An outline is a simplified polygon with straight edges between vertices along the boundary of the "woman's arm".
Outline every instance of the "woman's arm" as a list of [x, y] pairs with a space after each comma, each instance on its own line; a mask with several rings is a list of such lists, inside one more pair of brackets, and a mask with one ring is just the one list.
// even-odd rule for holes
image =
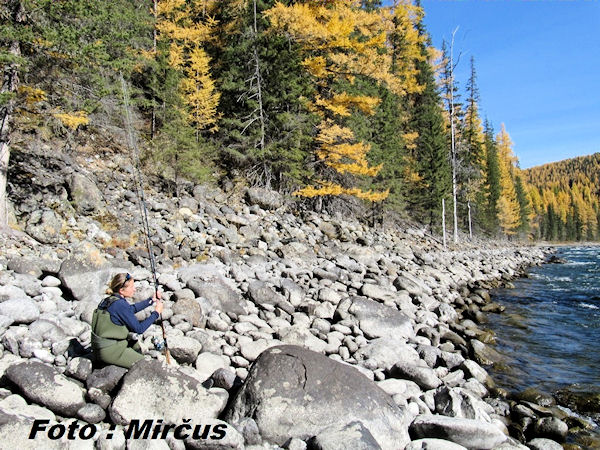
[[[159, 318], [159, 314], [155, 311], [152, 312], [149, 317], [142, 321], [139, 321], [134, 314], [136, 312], [135, 307], [137, 305], [130, 305], [125, 299], [120, 299], [112, 304], [108, 309], [108, 310], [111, 315], [111, 320], [118, 325], [125, 325], [128, 329], [130, 331], [141, 334], [152, 324]], [[143, 301], [138, 303], [147, 303], [147, 301]], [[150, 305], [148, 304], [142, 309]]]

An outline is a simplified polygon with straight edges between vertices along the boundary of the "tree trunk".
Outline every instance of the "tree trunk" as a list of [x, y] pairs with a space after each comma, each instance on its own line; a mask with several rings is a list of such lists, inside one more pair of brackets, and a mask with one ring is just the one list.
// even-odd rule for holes
[[[8, 94], [11, 96], [5, 105], [0, 106], [0, 230], [6, 230], [8, 227], [8, 211], [6, 190], [7, 182], [8, 168], [10, 156], [11, 122], [15, 104], [13, 95], [17, 89], [19, 81], [19, 65], [17, 61], [21, 56], [20, 42], [15, 40], [11, 44], [9, 52], [16, 60], [5, 66], [3, 73], [2, 85], [0, 94]], [[25, 17], [21, 3], [17, 0], [14, 0], [9, 3], [13, 23], [18, 24], [24, 22]]]
[[445, 213], [445, 199], [442, 199], [442, 222], [443, 242], [443, 246], [445, 250], [446, 248], [446, 232]]
[[457, 168], [456, 153], [455, 130], [454, 119], [455, 121], [454, 98], [454, 70], [453, 51], [455, 34], [458, 29], [457, 27], [452, 34], [450, 65], [450, 85], [451, 109], [450, 113], [451, 133], [451, 144], [452, 166], [452, 181], [453, 203], [453, 237], [455, 245], [458, 241], [458, 230], [457, 207]]

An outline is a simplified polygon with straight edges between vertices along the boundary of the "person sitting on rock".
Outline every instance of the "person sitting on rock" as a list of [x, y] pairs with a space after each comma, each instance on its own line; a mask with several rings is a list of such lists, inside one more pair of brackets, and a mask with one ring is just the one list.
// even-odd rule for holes
[[[128, 273], [121, 273], [114, 276], [106, 292], [110, 296], [103, 300], [93, 314], [92, 321], [92, 348], [97, 360], [104, 363], [129, 368], [135, 363], [143, 358], [139, 344], [130, 342], [127, 338], [129, 332], [141, 334], [160, 317], [163, 309], [163, 304], [158, 293], [153, 297], [131, 305], [126, 299], [133, 297], [136, 288], [133, 277]], [[144, 321], [139, 321], [134, 314], [148, 307], [155, 304], [155, 310]]]

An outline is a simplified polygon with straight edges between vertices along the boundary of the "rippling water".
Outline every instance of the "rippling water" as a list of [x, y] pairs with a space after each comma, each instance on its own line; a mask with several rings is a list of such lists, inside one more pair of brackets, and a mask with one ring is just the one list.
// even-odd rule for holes
[[567, 264], [548, 264], [530, 269], [530, 278], [515, 280], [515, 289], [502, 289], [492, 292], [493, 299], [507, 308], [503, 314], [490, 314], [488, 327], [495, 331], [497, 338], [496, 349], [506, 356], [509, 369], [501, 372], [491, 370], [492, 374], [501, 386], [513, 391], [520, 391], [531, 386], [549, 392], [574, 384], [590, 386], [594, 390], [600, 391], [600, 247], [564, 247], [559, 249], [556, 255], [566, 260]]

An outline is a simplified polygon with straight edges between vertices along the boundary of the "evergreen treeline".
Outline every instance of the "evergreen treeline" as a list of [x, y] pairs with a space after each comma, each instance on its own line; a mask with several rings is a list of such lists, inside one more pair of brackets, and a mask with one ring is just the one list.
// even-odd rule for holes
[[573, 182], [579, 193], [570, 194], [575, 206], [565, 212], [562, 186], [534, 189], [528, 182], [530, 172], [522, 173], [512, 152], [512, 142], [503, 125], [498, 133], [481, 117], [475, 63], [471, 59], [471, 74], [462, 95], [452, 73], [453, 64], [444, 45], [442, 53], [433, 48], [423, 22], [424, 13], [418, 2], [397, 0], [392, 7], [383, 7], [381, 1], [167, 0], [60, 0], [6, 0], [0, 7], [0, 54], [4, 77], [0, 95], [1, 145], [19, 145], [16, 134], [36, 133], [41, 140], [61, 136], [69, 146], [91, 137], [123, 133], [121, 77], [130, 85], [137, 135], [155, 169], [176, 182], [181, 176], [200, 181], [220, 176], [272, 188], [320, 203], [338, 197], [355, 197], [406, 214], [440, 231], [443, 199], [449, 212], [455, 197], [459, 228], [495, 236], [533, 236], [552, 239], [581, 239], [597, 235], [597, 193], [590, 193], [582, 179]]

